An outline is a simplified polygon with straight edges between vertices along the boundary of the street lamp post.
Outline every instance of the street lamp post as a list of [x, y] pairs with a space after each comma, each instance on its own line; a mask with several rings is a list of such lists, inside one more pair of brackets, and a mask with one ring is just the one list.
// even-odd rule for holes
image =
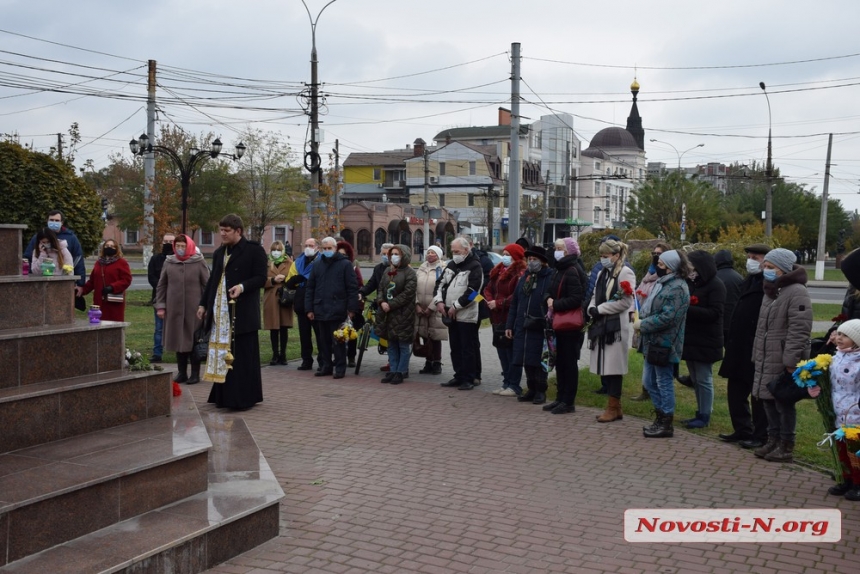
[[[704, 147], [704, 143], [698, 144], [680, 153], [675, 146], [667, 142], [655, 139], [650, 139], [651, 142], [661, 143], [670, 146], [675, 151], [678, 156], [678, 176], [680, 179], [681, 169], [681, 161], [683, 156], [688, 152], [701, 147]], [[682, 215], [680, 231], [680, 239], [682, 242], [686, 240], [686, 204], [682, 202], [681, 206], [682, 210]], [[680, 196], [681, 185], [679, 179], [679, 194]]]
[[765, 213], [766, 225], [765, 232], [767, 237], [771, 237], [772, 233], [772, 177], [773, 173], [772, 158], [772, 122], [771, 109], [765, 83], [760, 81], [759, 85], [766, 98], [768, 109], [769, 123], [767, 152], [766, 175], [767, 184]]
[[[146, 134], [142, 134], [139, 139], [132, 139], [129, 144], [130, 149], [133, 155], [143, 155], [147, 153], [156, 153], [168, 157], [180, 173], [181, 193], [181, 207], [182, 213], [181, 230], [182, 234], [186, 234], [187, 222], [188, 198], [191, 178], [196, 166], [206, 158], [216, 158], [221, 154], [222, 146], [221, 140], [217, 138], [213, 141], [210, 150], [202, 150], [191, 153], [187, 158], [183, 159], [178, 152], [168, 147], [159, 145], [153, 145]], [[238, 160], [245, 154], [246, 146], [240, 142], [236, 147], [236, 153], [230, 155], [231, 159]]]

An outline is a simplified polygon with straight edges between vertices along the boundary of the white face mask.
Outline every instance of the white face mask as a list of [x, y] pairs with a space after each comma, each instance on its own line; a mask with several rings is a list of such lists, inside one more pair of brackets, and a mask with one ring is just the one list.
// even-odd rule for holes
[[746, 269], [749, 274], [756, 274], [761, 271], [760, 266], [760, 262], [754, 259], [750, 259], [748, 258], [746, 262]]
[[456, 254], [452, 256], [452, 258], [455, 264], [459, 264], [463, 262], [465, 258], [465, 255], [457, 254]]
[[600, 262], [603, 267], [603, 268], [607, 269], [613, 266], [613, 263], [610, 257], [600, 257]]
[[184, 249], [176, 249], [176, 255], [180, 257], [184, 257], [186, 252], [186, 250]]
[[556, 260], [557, 261], [561, 259], [565, 256], [565, 251], [561, 250], [555, 250], [554, 252], [554, 256]]
[[501, 263], [502, 263], [504, 267], [509, 267], [512, 263], [512, 257], [508, 255], [506, 256], [502, 256], [501, 259]]
[[393, 255], [390, 257], [391, 261], [391, 262], [394, 266], [398, 266], [399, 265], [401, 261], [401, 257], [398, 255]]
[[273, 259], [277, 259], [281, 257], [283, 253], [284, 252], [280, 251], [275, 250], [271, 252], [271, 255]]
[[310, 247], [306, 247], [304, 250], [304, 255], [309, 258], [310, 258], [314, 257], [316, 253], [315, 249]]

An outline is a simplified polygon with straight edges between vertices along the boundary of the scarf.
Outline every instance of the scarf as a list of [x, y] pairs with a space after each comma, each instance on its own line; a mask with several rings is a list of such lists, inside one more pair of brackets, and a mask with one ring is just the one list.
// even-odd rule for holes
[[114, 255], [116, 256], [106, 257], [101, 257], [98, 259], [99, 263], [103, 266], [105, 266], [109, 265], [118, 261], [119, 257], [118, 255]]
[[529, 272], [526, 276], [525, 281], [523, 285], [523, 291], [526, 296], [529, 296], [534, 289], [537, 282], [537, 273], [533, 273]]
[[286, 258], [286, 254], [284, 254], [280, 257], [276, 259], [269, 255], [270, 260], [276, 267], [282, 264]]
[[[296, 259], [295, 264], [297, 273], [302, 276], [307, 280], [309, 278], [314, 262], [321, 256], [317, 253], [313, 259], [309, 259], [303, 254]], [[299, 286], [304, 287], [306, 283], [302, 282]]]
[[[189, 236], [180, 234], [174, 241], [174, 256], [178, 261], [183, 262], [187, 260], [191, 257], [196, 254], [197, 250], [196, 244], [194, 242]], [[176, 253], [175, 248], [175, 241], [181, 238], [185, 238], [186, 246], [185, 254], [181, 257]]]
[[[617, 313], [612, 315], [600, 315], [588, 329], [589, 349], [593, 350], [597, 345], [601, 348], [621, 340], [621, 314]], [[604, 270], [599, 274], [594, 293], [596, 307], [614, 297], [619, 288], [617, 276], [608, 270]]]

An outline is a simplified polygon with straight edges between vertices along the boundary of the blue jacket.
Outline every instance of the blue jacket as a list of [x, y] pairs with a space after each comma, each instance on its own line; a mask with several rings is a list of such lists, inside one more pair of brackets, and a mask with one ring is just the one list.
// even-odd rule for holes
[[649, 347], [653, 345], [661, 347], [671, 347], [670, 362], [675, 363], [680, 363], [684, 342], [686, 316], [690, 301], [689, 289], [685, 280], [671, 274], [660, 278], [643, 304], [640, 328], [643, 347], [643, 354], [647, 357]]

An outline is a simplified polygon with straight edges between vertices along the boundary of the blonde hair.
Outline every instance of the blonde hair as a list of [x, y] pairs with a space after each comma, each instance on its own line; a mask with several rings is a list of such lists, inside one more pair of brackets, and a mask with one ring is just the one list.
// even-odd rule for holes
[[[283, 252], [285, 261], [290, 259], [286, 256], [284, 243], [279, 240], [275, 240], [270, 246], [270, 252], [277, 249]], [[276, 268], [273, 260], [270, 257], [269, 262], [269, 266], [270, 270], [275, 270]]]
[[620, 273], [624, 265], [627, 258], [629, 249], [627, 245], [623, 242], [611, 239], [608, 239], [599, 245], [599, 251], [600, 255], [620, 255], [614, 266], [612, 273], [613, 277], [617, 277]]

